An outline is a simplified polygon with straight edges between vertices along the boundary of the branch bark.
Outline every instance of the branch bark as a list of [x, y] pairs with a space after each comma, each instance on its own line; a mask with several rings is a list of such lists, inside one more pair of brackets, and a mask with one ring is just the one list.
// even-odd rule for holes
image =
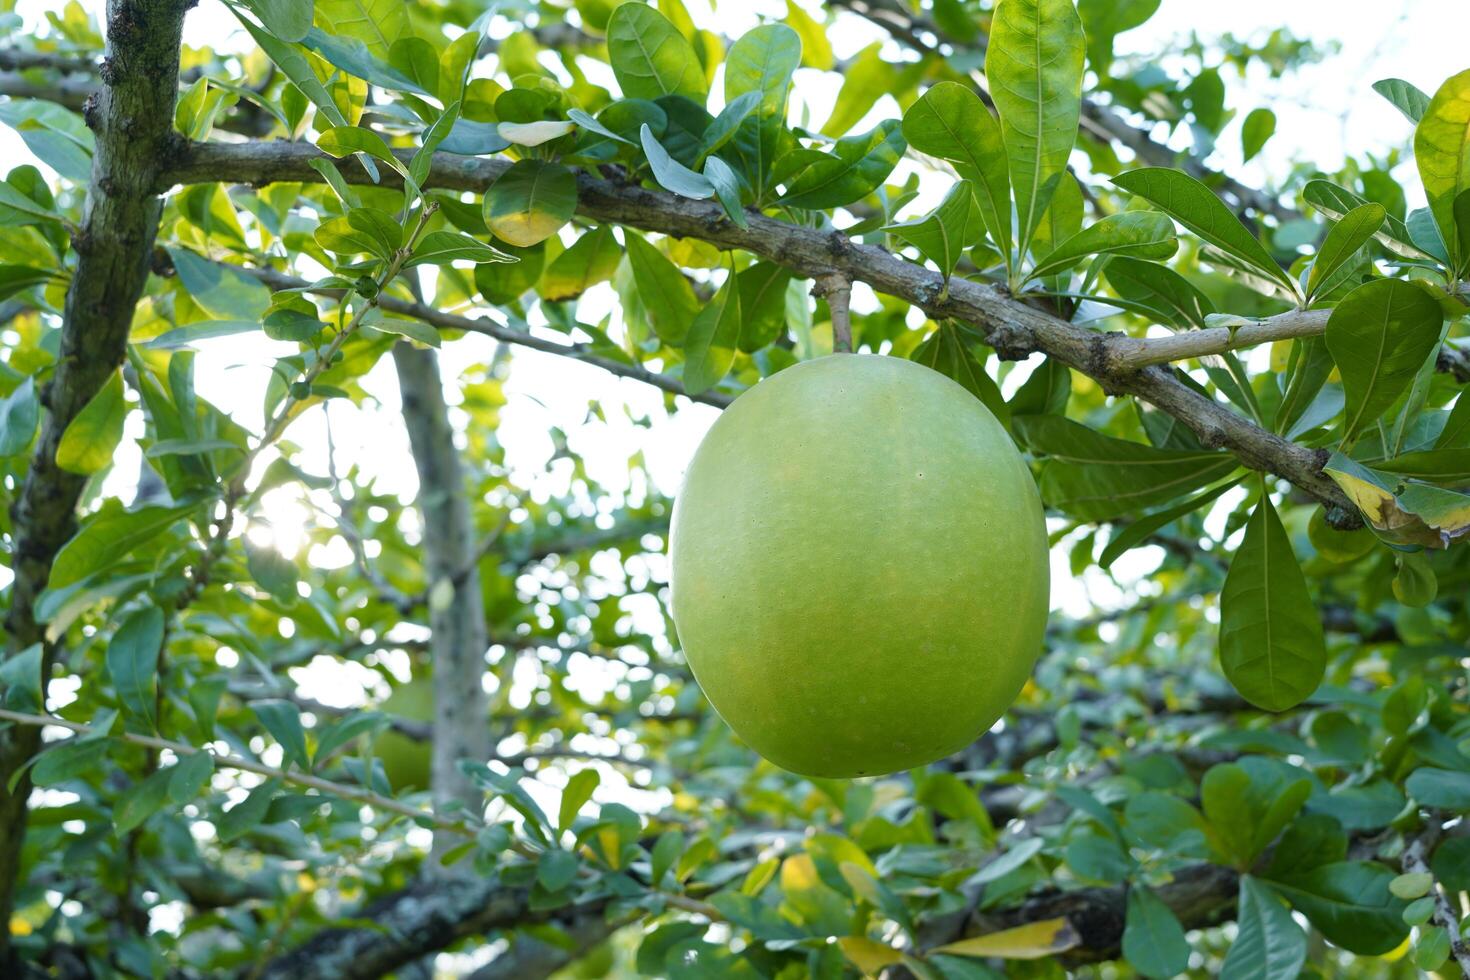
[[[432, 753], [432, 786], [437, 810], [454, 801], [473, 810], [480, 806], [481, 790], [457, 768], [459, 758], [489, 759], [491, 752], [483, 679], [488, 642], [479, 571], [472, 558], [476, 535], [436, 354], [400, 341], [392, 350], [402, 398], [402, 409], [419, 478], [417, 504], [422, 518], [424, 559], [430, 584], [429, 607], [434, 705]], [[436, 857], [459, 842], [440, 833], [435, 842]]]
[[[52, 559], [75, 530], [75, 508], [87, 478], [58, 468], [55, 453], [67, 426], [122, 364], [133, 311], [145, 284], [161, 207], [157, 189], [160, 164], [170, 155], [183, 17], [191, 0], [159, 0], [149, 3], [108, 0], [103, 84], [84, 115], [96, 135], [92, 174], [80, 228], [73, 243], [79, 257], [65, 301], [59, 354], [52, 378], [43, 388], [41, 401], [48, 410], [24, 484], [12, 508], [14, 575], [6, 624], [11, 655], [43, 640], [42, 628], [35, 618], [34, 603], [48, 581]], [[25, 829], [29, 779], [22, 777], [12, 792], [5, 789], [10, 778], [40, 746], [40, 730], [21, 725], [0, 733], [0, 926], [10, 921]], [[8, 927], [0, 930], [0, 968], [11, 961]]]
[[[1353, 516], [1357, 513], [1335, 483], [1321, 471], [1326, 454], [1291, 442], [1265, 430], [1182, 382], [1169, 368], [1155, 365], [1134, 370], [1115, 362], [1114, 351], [1143, 341], [1094, 332], [1040, 310], [989, 284], [954, 280], [946, 291], [944, 277], [876, 247], [856, 243], [838, 232], [802, 227], [755, 214], [748, 215], [748, 228], [735, 225], [717, 204], [582, 174], [578, 174], [579, 212], [593, 219], [708, 242], [722, 249], [743, 249], [810, 278], [837, 273], [914, 304], [934, 319], [956, 319], [972, 325], [1003, 358], [1020, 359], [1038, 351], [1097, 380], [1107, 393], [1133, 395], [1180, 419], [1207, 447], [1228, 449], [1248, 468], [1270, 472], [1292, 483], [1319, 502]], [[321, 154], [312, 146], [292, 143], [256, 144], [194, 144], [180, 154], [163, 178], [164, 184], [221, 181], [260, 184], [283, 180], [313, 182], [323, 179], [308, 163]], [[483, 192], [511, 164], [506, 160], [460, 157], [440, 152], [434, 156], [427, 186]], [[356, 166], [348, 166], [346, 179], [363, 184], [370, 179]]]
[[531, 909], [528, 889], [508, 887], [493, 876], [481, 879], [456, 877], [445, 879], [419, 879], [405, 889], [377, 901], [358, 912], [353, 918], [372, 921], [377, 928], [337, 928], [320, 931], [304, 944], [269, 962], [258, 975], [261, 980], [313, 980], [325, 976], [340, 980], [372, 980], [432, 952], [438, 951], [466, 938], [500, 929], [554, 920], [558, 916], [576, 921], [600, 914], [605, 900], [550, 913]]
[[[1430, 895], [1434, 901], [1433, 921], [1446, 931], [1450, 940], [1451, 957], [1459, 966], [1465, 977], [1470, 978], [1470, 945], [1460, 931], [1460, 915], [1438, 882], [1431, 880]], [[1427, 857], [1437, 835], [1438, 827], [1436, 823], [1434, 832], [1411, 841], [1401, 857], [1401, 868], [1404, 873], [1431, 874]]]

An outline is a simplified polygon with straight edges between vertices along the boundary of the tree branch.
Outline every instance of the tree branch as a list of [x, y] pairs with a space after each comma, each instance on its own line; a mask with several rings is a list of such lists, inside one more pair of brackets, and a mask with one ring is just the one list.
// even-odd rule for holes
[[[1451, 955], [1465, 976], [1470, 979], [1470, 945], [1460, 931], [1460, 916], [1438, 882], [1432, 880], [1429, 893], [1433, 898], [1435, 907], [1433, 920], [1446, 931], [1450, 940]], [[1406, 848], [1401, 859], [1401, 868], [1404, 873], [1431, 874], [1427, 857], [1437, 835], [1437, 824], [1436, 832], [1416, 838]]]
[[[944, 276], [900, 259], [880, 247], [857, 244], [839, 233], [803, 227], [751, 213], [746, 229], [730, 221], [718, 204], [600, 179], [579, 173], [579, 210], [588, 218], [676, 236], [701, 239], [723, 249], [744, 249], [807, 277], [839, 273], [915, 305], [935, 319], [951, 318], [971, 324], [1003, 358], [1018, 359], [1038, 351], [1097, 380], [1107, 393], [1133, 395], [1180, 419], [1207, 447], [1228, 449], [1250, 468], [1270, 472], [1290, 482], [1323, 504], [1356, 516], [1356, 511], [1335, 483], [1321, 471], [1326, 455], [1272, 434], [1187, 385], [1162, 365], [1130, 370], [1113, 363], [1112, 353], [1120, 335], [1103, 335], [1066, 321], [1014, 298], [994, 285], [955, 280], [946, 293]], [[164, 183], [227, 181], [258, 184], [284, 180], [314, 182], [323, 179], [308, 163], [321, 152], [303, 143], [193, 144], [170, 161]], [[460, 157], [439, 152], [433, 159], [428, 186], [483, 192], [510, 164], [509, 160]], [[370, 179], [355, 165], [345, 167], [347, 180], [362, 183]], [[1124, 337], [1130, 348], [1143, 341]]]
[[[481, 791], [456, 765], [460, 758], [482, 759], [490, 756], [487, 703], [482, 684], [488, 642], [478, 566], [473, 564], [474, 526], [436, 354], [399, 341], [393, 348], [404, 418], [420, 483], [417, 499], [423, 526], [423, 547], [429, 591], [433, 695], [432, 790], [438, 807], [456, 801], [472, 809], [480, 805]], [[441, 837], [434, 848], [438, 854], [455, 843]]]
[[[471, 318], [441, 311], [419, 302], [381, 295], [378, 303], [382, 309], [418, 319], [443, 329], [482, 334], [503, 342], [580, 361], [621, 377], [628, 378], [695, 401], [720, 407], [728, 405], [733, 399], [730, 395], [713, 390], [694, 396], [687, 395], [680, 379], [648, 370], [642, 367], [592, 353], [586, 346], [559, 342], [521, 331], [484, 316]], [[253, 269], [229, 266], [256, 278], [274, 290], [308, 288], [312, 285], [306, 280], [270, 269]], [[321, 288], [309, 290], [317, 295], [335, 297], [343, 294], [341, 289]], [[275, 143], [266, 146], [295, 146], [299, 144]]]
[[[12, 509], [14, 577], [7, 620], [9, 656], [44, 640], [33, 606], [47, 583], [53, 558], [75, 530], [75, 509], [87, 477], [60, 469], [55, 454], [66, 428], [122, 364], [133, 311], [144, 287], [161, 208], [157, 194], [158, 168], [172, 139], [182, 21], [190, 0], [165, 0], [144, 4], [110, 0], [107, 7], [106, 79], [84, 117], [96, 135], [92, 174], [80, 227], [73, 241], [79, 258], [65, 300], [59, 354], [52, 378], [41, 390], [40, 401], [48, 409], [25, 480]], [[0, 733], [0, 973], [11, 958], [8, 930], [25, 829], [29, 779], [23, 776], [11, 792], [4, 787], [40, 746], [39, 730], [22, 727]]]

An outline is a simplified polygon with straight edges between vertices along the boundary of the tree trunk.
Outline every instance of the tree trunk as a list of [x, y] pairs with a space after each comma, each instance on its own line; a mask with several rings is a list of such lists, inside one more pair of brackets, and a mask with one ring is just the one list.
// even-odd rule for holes
[[[42, 387], [41, 401], [48, 410], [24, 485], [12, 509], [14, 579], [7, 622], [9, 656], [43, 641], [43, 628], [34, 618], [34, 601], [45, 588], [54, 556], [75, 530], [75, 508], [87, 478], [60, 470], [54, 458], [64, 430], [123, 362], [133, 311], [145, 285], [161, 207], [155, 188], [175, 146], [173, 125], [183, 16], [193, 0], [108, 0], [106, 54], [101, 72], [103, 85], [83, 111], [87, 123], [96, 135], [92, 172], [81, 224], [72, 241], [79, 259], [65, 301], [59, 357], [51, 381]], [[13, 773], [33, 755], [41, 742], [38, 727], [11, 728], [0, 733], [0, 926], [0, 975], [15, 973], [8, 928], [18, 882], [30, 783], [23, 777], [12, 792], [5, 790]]]
[[[486, 698], [482, 687], [488, 643], [478, 571], [474, 564], [476, 536], [459, 455], [449, 420], [436, 353], [399, 342], [393, 350], [404, 414], [420, 482], [418, 503], [423, 525], [423, 548], [428, 580], [434, 703], [432, 767], [432, 787], [437, 809], [456, 801], [478, 812], [482, 792], [456, 767], [460, 758], [487, 760], [491, 750]], [[436, 855], [462, 841], [441, 835], [436, 838]]]

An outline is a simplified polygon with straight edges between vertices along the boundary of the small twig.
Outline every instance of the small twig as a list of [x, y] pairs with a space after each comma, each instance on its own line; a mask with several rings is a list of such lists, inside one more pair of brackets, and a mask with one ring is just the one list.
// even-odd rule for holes
[[[182, 742], [131, 732], [123, 732], [106, 736], [153, 749], [168, 749], [180, 757], [205, 753], [213, 755], [215, 765], [283, 780], [355, 801], [416, 820], [428, 820], [439, 826], [473, 835], [474, 831], [462, 821], [446, 818], [358, 787], [348, 786], [305, 773], [280, 769], [240, 756], [214, 753]], [[95, 736], [104, 734], [88, 725], [53, 716], [32, 714], [0, 709], [0, 719], [33, 726], [53, 726], [65, 728], [81, 736]]]
[[[1437, 881], [1432, 879], [1428, 894], [1433, 897], [1435, 909], [1433, 918], [1446, 932], [1450, 941], [1451, 954], [1466, 977], [1470, 977], [1470, 945], [1460, 933], [1459, 916]], [[1401, 868], [1405, 873], [1431, 874], [1426, 855], [1433, 842], [1433, 835], [1425, 835], [1413, 840], [1405, 850], [1401, 858]]]
[[833, 353], [851, 353], [853, 349], [850, 312], [850, 301], [852, 280], [843, 273], [831, 272], [817, 277], [811, 290], [813, 295], [826, 298], [830, 310], [833, 335]]

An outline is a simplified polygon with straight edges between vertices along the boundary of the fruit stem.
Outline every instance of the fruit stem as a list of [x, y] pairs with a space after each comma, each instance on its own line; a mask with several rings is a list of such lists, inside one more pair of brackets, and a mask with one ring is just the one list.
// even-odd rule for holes
[[852, 340], [850, 310], [851, 280], [844, 273], [830, 272], [816, 277], [812, 290], [812, 295], [825, 297], [830, 309], [833, 334], [833, 353], [852, 353]]

